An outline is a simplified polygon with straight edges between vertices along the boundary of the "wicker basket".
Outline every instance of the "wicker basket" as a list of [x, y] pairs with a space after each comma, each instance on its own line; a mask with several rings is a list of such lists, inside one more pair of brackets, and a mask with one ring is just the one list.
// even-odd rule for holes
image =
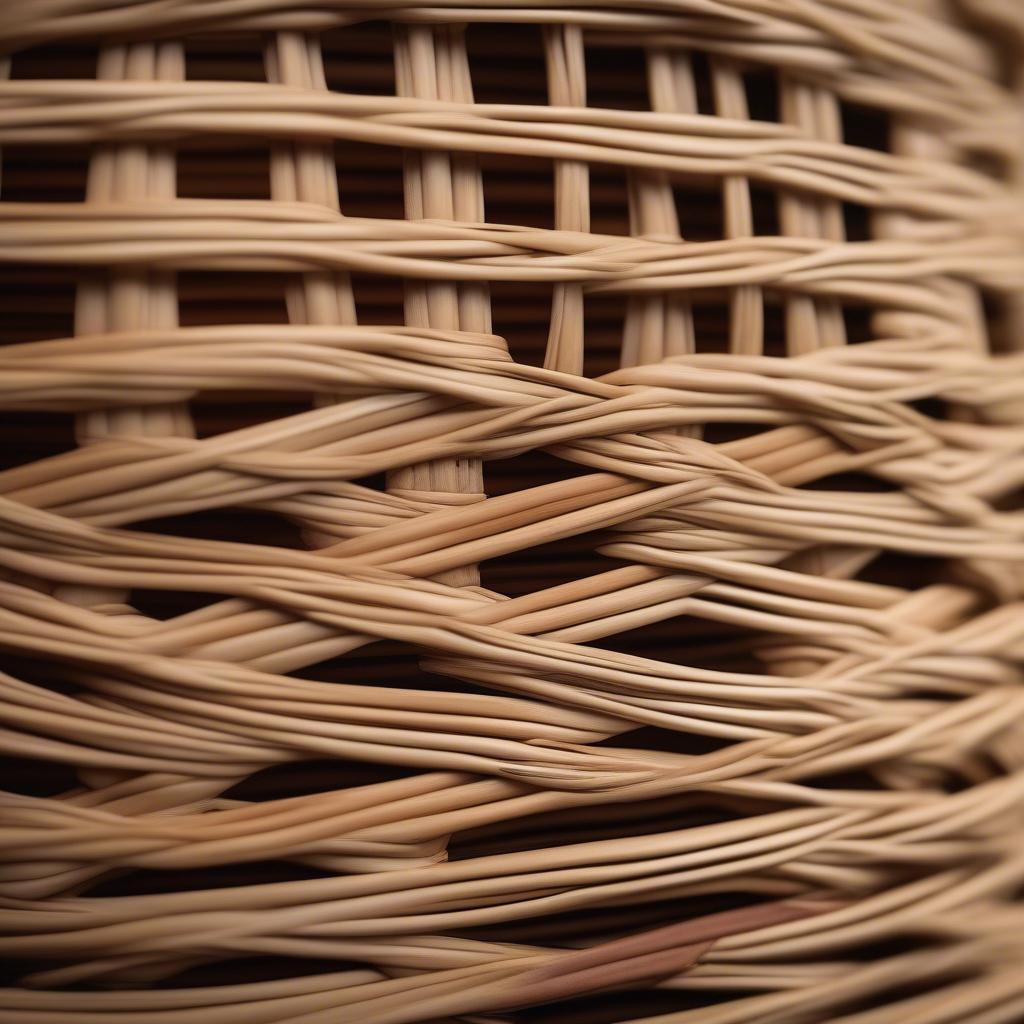
[[0, 837], [0, 950], [15, 966], [0, 994], [0, 1017], [11, 1024], [609, 1024], [1013, 1024], [1024, 1019], [1024, 542], [1024, 132], [1021, 115], [1024, 4], [1014, 0], [598, 0], [563, 7], [468, 0], [419, 7], [393, 0], [13, 0], [0, 8], [0, 48], [12, 55], [0, 83], [3, 471], [0, 475], [3, 821]]

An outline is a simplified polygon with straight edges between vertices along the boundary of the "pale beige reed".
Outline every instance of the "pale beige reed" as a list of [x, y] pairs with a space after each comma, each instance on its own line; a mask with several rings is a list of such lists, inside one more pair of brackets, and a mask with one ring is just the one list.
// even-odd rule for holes
[[[42, 796], [13, 777], [0, 794], [0, 951], [26, 967], [0, 994], [0, 1015], [12, 1024], [409, 1024], [420, 1021], [519, 1022], [524, 1007], [584, 1015], [604, 992], [633, 1024], [1008, 1024], [1024, 1019], [1024, 528], [1019, 495], [1024, 477], [1024, 8], [1015, 0], [593, 0], [583, 5], [245, 0], [23, 0], [0, 9], [0, 45], [14, 57], [0, 85], [0, 145], [11, 155], [89, 147], [85, 201], [0, 197], [2, 267], [71, 268], [78, 283], [72, 336], [45, 338], [24, 306], [0, 355], [0, 404], [11, 416], [75, 417], [76, 447], [25, 462], [14, 425], [4, 431], [14, 465], [0, 473], [0, 646], [13, 657], [2, 679], [0, 750], [14, 763], [70, 766], [76, 783]], [[176, 151], [207, 137], [270, 147], [269, 199], [180, 197]], [[542, 103], [518, 100], [527, 84], [508, 74], [506, 102], [476, 102], [467, 37], [534, 32], [543, 49]], [[402, 152], [404, 217], [345, 215], [347, 145]], [[390, 95], [333, 88], [323, 53], [369, 20], [386, 23], [394, 76]], [[545, 224], [489, 220], [488, 160], [545, 168], [554, 199]], [[306, 546], [187, 536], [138, 524], [243, 509], [296, 524]], [[243, 783], [292, 763], [391, 765], [394, 777], [254, 800]], [[252, 295], [214, 323], [180, 324], [179, 275], [246, 273]], [[550, 300], [544, 350], [529, 360], [492, 321], [492, 293], [507, 285]], [[258, 40], [263, 81], [196, 80], [187, 73], [189, 46]], [[644, 61], [647, 110], [587, 100], [594, 68], [613, 91], [624, 49]], [[19, 60], [43, 47], [97, 47], [94, 78], [18, 74]], [[590, 373], [595, 303], [623, 298], [611, 372]], [[388, 278], [403, 282], [405, 310], [386, 323], [364, 322], [359, 288]], [[620, 231], [595, 227], [599, 167], [626, 176]], [[266, 980], [219, 978], [217, 966], [254, 957], [322, 964]], [[159, 619], [132, 605], [140, 591], [207, 595], [197, 606]], [[197, 435], [194, 415], [208, 396], [246, 411], [246, 421]], [[252, 322], [265, 282], [285, 275], [288, 323]], [[232, 886], [227, 869], [290, 861], [294, 875]], [[344, 679], [324, 671], [384, 641], [416, 662], [358, 660]], [[541, 549], [506, 595], [486, 571]], [[858, 116], [885, 120], [881, 146], [843, 140]], [[766, 73], [778, 85], [776, 118], [751, 115]], [[570, 578], [549, 562], [592, 543], [593, 556]], [[504, 461], [529, 468], [521, 487], [490, 486]], [[689, 237], [709, 203], [722, 210], [713, 238]], [[303, 405], [260, 415], [268, 394]], [[166, 880], [118, 891], [118, 878]], [[187, 882], [220, 868], [222, 884]]]

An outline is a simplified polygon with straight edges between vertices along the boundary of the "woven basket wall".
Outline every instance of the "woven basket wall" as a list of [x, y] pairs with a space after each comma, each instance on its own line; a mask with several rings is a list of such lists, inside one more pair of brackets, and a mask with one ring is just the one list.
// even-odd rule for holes
[[1024, 255], [1024, 4], [1013, 0], [600, 0], [577, 4], [312, 0], [11, 0], [0, 7], [0, 286], [0, 650], [0, 953], [8, 962], [0, 1019], [11, 1024], [1014, 1024], [1024, 1021]]

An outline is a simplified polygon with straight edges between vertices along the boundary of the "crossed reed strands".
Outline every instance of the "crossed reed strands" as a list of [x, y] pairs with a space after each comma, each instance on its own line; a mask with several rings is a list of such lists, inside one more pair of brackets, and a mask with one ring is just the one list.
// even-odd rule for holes
[[[395, 96], [353, 95], [328, 88], [320, 34], [367, 18], [365, 8], [287, 0], [176, 4], [32, 0], [0, 11], [0, 44], [12, 51], [68, 39], [102, 43], [95, 81], [13, 78], [0, 84], [0, 145], [92, 146], [84, 203], [0, 201], [0, 262], [80, 267], [73, 337], [11, 344], [0, 351], [0, 407], [76, 417], [77, 448], [0, 472], [0, 647], [16, 657], [2, 679], [0, 745], [7, 756], [74, 767], [77, 787], [46, 797], [0, 792], [0, 953], [37, 964], [0, 994], [11, 1024], [516, 1022], [519, 1009], [612, 990], [678, 992], [678, 1009], [656, 1016], [625, 1009], [618, 1019], [663, 1024], [1009, 1024], [1024, 1017], [1020, 890], [1024, 877], [1024, 531], [1018, 497], [1024, 473], [1021, 131], [1012, 49], [1024, 41], [1024, 22], [1014, 0], [699, 0], [572, 7], [374, 4], [394, 30]], [[541, 26], [549, 105], [475, 103], [465, 30], [482, 22]], [[202, 134], [271, 140], [270, 201], [176, 199], [175, 144]], [[288, 323], [179, 327], [176, 271], [268, 273], [288, 273]], [[346, 217], [334, 167], [338, 139], [403, 148], [406, 219]], [[551, 229], [488, 223], [479, 153], [549, 160], [556, 199]], [[481, 584], [479, 564], [580, 536], [597, 538], [595, 571], [509, 597]], [[550, 285], [553, 304], [542, 367], [515, 360], [492, 324], [488, 286], [498, 281]], [[399, 767], [401, 778], [299, 795], [246, 800], [234, 788], [266, 769], [324, 758]], [[240, 508], [292, 520], [308, 548], [190, 538], [132, 528], [151, 519]], [[90, 894], [126, 872], [200, 870], [270, 861], [294, 862], [298, 880], [138, 894]], [[644, 51], [651, 111], [587, 107], [587, 48], [612, 42]], [[183, 40], [227, 31], [261, 35], [266, 82], [187, 82]], [[303, 412], [197, 437], [190, 403], [211, 391], [240, 402], [274, 391], [310, 401]], [[166, 987], [178, 973], [251, 956], [336, 961], [334, 970], [272, 980]], [[619, 370], [584, 376], [587, 302], [615, 292], [627, 296]], [[428, 676], [405, 688], [387, 663], [378, 677], [321, 680], [316, 667], [380, 641], [403, 643]], [[589, 186], [594, 165], [625, 169], [629, 234], [593, 232]], [[540, 450], [561, 460], [562, 478], [487, 497], [487, 464]], [[403, 279], [404, 323], [360, 325], [353, 273]], [[678, 184], [711, 181], [722, 196], [722, 238], [691, 242]], [[842, 103], [883, 109], [893, 124], [885, 152], [843, 142]], [[204, 606], [160, 621], [131, 606], [134, 589], [210, 594]], [[779, 123], [751, 120], [745, 71], [778, 68]], [[727, 352], [705, 350], [695, 308], [710, 295], [728, 308]], [[930, 561], [932, 578], [879, 582], [864, 570], [893, 555]], [[674, 641], [645, 655], [615, 650], [614, 637], [662, 623]], [[776, 193], [778, 234], [756, 234], [753, 187]], [[871, 309], [872, 340], [847, 345], [849, 303]], [[870, 238], [847, 242], [844, 203], [870, 210]], [[1003, 308], [1008, 350], [993, 352], [984, 298]], [[766, 304], [781, 302], [784, 351], [767, 347]]]

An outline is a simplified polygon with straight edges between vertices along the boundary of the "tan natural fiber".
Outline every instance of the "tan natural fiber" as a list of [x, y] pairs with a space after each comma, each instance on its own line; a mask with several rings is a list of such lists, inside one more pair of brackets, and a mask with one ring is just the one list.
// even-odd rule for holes
[[1017, 0], [597, 0], [576, 4], [313, 0], [14, 0], [2, 5], [0, 273], [6, 285], [0, 376], [6, 458], [0, 477], [1, 754], [0, 955], [16, 962], [0, 1003], [7, 1024], [544, 1024], [1015, 1024], [1024, 1014], [1024, 294], [1024, 6]]

